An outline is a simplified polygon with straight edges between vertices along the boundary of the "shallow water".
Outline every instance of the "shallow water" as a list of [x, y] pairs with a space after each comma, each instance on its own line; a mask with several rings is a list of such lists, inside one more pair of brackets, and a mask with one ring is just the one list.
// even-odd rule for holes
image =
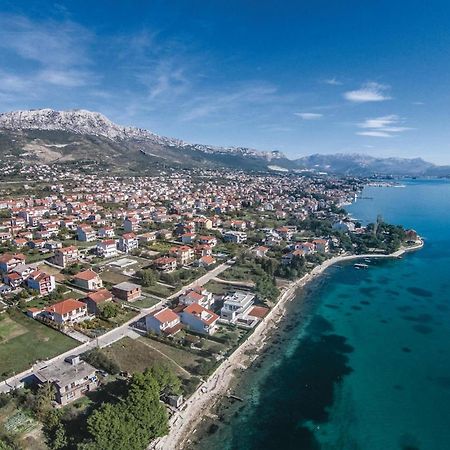
[[278, 341], [255, 367], [247, 371], [236, 389], [246, 402], [231, 405], [221, 412], [224, 420], [216, 432], [201, 441], [197, 449], [353, 449], [375, 450], [404, 449], [450, 449], [450, 183], [439, 181], [413, 181], [404, 188], [367, 188], [363, 195], [374, 199], [358, 201], [348, 209], [363, 222], [374, 221], [379, 213], [389, 222], [400, 223], [416, 229], [427, 240], [424, 249], [407, 255], [401, 260], [378, 260], [371, 263], [369, 270], [355, 270], [351, 264], [331, 268], [307, 293], [299, 292], [297, 301], [304, 300], [313, 305], [308, 314], [307, 326], [296, 311], [296, 302], [291, 305], [290, 322]]

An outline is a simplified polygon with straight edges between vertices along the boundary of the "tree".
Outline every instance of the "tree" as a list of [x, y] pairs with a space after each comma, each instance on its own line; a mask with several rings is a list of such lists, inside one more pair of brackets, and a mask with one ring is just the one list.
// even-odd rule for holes
[[143, 373], [139, 373], [134, 375], [130, 382], [127, 396], [123, 401], [113, 405], [108, 403], [104, 404], [90, 415], [87, 421], [87, 427], [91, 437], [89, 441], [79, 446], [79, 450], [108, 450], [112, 448], [117, 448], [123, 450], [144, 450], [152, 439], [168, 433], [168, 420], [165, 407], [160, 402], [160, 385], [151, 371], [147, 371]]
[[81, 356], [83, 360], [95, 367], [106, 371], [111, 374], [116, 374], [120, 372], [120, 366], [99, 349], [94, 349], [84, 353]]
[[49, 448], [53, 450], [59, 450], [65, 448], [68, 442], [64, 426], [61, 421], [61, 414], [60, 410], [53, 409], [48, 412], [43, 423], [44, 425], [43, 430], [46, 437], [46, 442]]
[[147, 369], [146, 374], [147, 372], [154, 377], [158, 384], [160, 389], [160, 392], [166, 394], [180, 394], [182, 390], [181, 387], [181, 381], [176, 375], [169, 367], [162, 365], [157, 365]]
[[52, 409], [52, 403], [55, 398], [55, 391], [54, 386], [50, 383], [45, 383], [39, 387], [36, 395], [34, 401], [33, 409], [40, 420], [44, 421], [47, 416]]
[[119, 314], [120, 308], [118, 305], [112, 302], [108, 302], [102, 305], [99, 305], [99, 316], [103, 319], [107, 320], [111, 318], [115, 318]]

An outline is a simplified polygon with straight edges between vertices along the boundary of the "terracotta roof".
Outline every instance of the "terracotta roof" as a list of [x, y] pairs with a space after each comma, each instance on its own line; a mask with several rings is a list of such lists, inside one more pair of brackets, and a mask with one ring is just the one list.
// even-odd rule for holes
[[99, 245], [116, 245], [116, 241], [112, 239], [108, 239], [110, 240], [105, 240], [100, 242]]
[[106, 289], [102, 289], [87, 295], [89, 296], [85, 297], [91, 300], [97, 304], [112, 299], [112, 294]]
[[[208, 325], [210, 325], [219, 319], [219, 316], [213, 312], [205, 308], [198, 304], [194, 303], [192, 303], [192, 304], [186, 307], [183, 311], [183, 312], [191, 314], [197, 317], [202, 320], [202, 322]], [[202, 314], [203, 312], [203, 316], [202, 318]]]
[[184, 295], [185, 296], [195, 301], [199, 301], [203, 300], [204, 297], [205, 296], [195, 291], [191, 291]]
[[124, 233], [122, 236], [122, 238], [128, 240], [128, 239], [132, 239], [136, 238], [136, 235], [133, 233]]
[[54, 312], [60, 315], [63, 315], [68, 313], [79, 308], [86, 308], [85, 304], [77, 300], [73, 299], [70, 298], [62, 301], [51, 306], [46, 308], [46, 311], [50, 312]]
[[202, 262], [203, 262], [209, 265], [215, 263], [215, 258], [209, 255], [207, 255], [200, 258]]
[[56, 251], [58, 251], [62, 253], [69, 253], [77, 251], [77, 247], [73, 246], [69, 246], [60, 249]]
[[155, 260], [154, 263], [158, 265], [170, 264], [177, 261], [177, 260], [171, 257], [160, 257]]
[[20, 253], [16, 254], [7, 253], [1, 256], [0, 257], [0, 262], [8, 262], [13, 259], [23, 260], [24, 261], [26, 260], [26, 256]]
[[37, 281], [39, 281], [50, 276], [46, 273], [39, 270], [35, 270], [30, 274], [30, 278], [32, 278]]
[[81, 280], [88, 281], [95, 279], [98, 277], [98, 274], [92, 270], [90, 269], [83, 271], [75, 275], [74, 278], [77, 279]]
[[249, 312], [248, 314], [251, 316], [257, 317], [262, 319], [263, 318], [268, 314], [269, 310], [269, 309], [264, 307], [258, 306], [254, 306]]
[[153, 315], [159, 322], [164, 323], [171, 322], [175, 320], [179, 320], [179, 318], [177, 314], [176, 314], [171, 310], [167, 308], [163, 308], [165, 309], [160, 310], [153, 314]]

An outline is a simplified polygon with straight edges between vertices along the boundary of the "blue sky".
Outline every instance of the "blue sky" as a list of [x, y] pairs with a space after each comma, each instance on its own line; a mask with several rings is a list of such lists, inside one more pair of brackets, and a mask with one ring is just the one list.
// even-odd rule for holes
[[207, 144], [245, 146], [265, 150], [280, 150], [293, 157], [314, 153], [358, 152], [379, 156], [421, 157], [439, 163], [450, 163], [450, 3], [443, 1], [325, 0], [305, 1], [224, 0], [156, 1], [70, 1], [66, 2], [3, 0], [0, 6], [0, 111], [49, 107], [57, 109], [83, 108], [101, 112], [120, 124], [140, 126], [161, 134]]

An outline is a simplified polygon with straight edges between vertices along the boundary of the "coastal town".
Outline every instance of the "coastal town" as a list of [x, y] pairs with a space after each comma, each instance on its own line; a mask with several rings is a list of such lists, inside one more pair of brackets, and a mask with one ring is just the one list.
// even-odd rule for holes
[[0, 417], [2, 438], [13, 448], [102, 448], [91, 416], [136, 382], [136, 376], [164, 369], [165, 389], [155, 399], [166, 425], [158, 431], [150, 432], [141, 440], [154, 448], [178, 448], [187, 440], [189, 427], [222, 395], [231, 395], [228, 385], [244, 351], [255, 351], [263, 345], [276, 315], [282, 318], [282, 305], [300, 287], [331, 264], [360, 255], [384, 257], [422, 244], [416, 232], [384, 223], [380, 216], [367, 226], [350, 217], [343, 208], [355, 200], [369, 180], [352, 177], [335, 177], [311, 172], [292, 174], [193, 169], [189, 170], [167, 169], [150, 176], [89, 172], [88, 165], [21, 165], [5, 162], [2, 168], [3, 180], [0, 186]]

